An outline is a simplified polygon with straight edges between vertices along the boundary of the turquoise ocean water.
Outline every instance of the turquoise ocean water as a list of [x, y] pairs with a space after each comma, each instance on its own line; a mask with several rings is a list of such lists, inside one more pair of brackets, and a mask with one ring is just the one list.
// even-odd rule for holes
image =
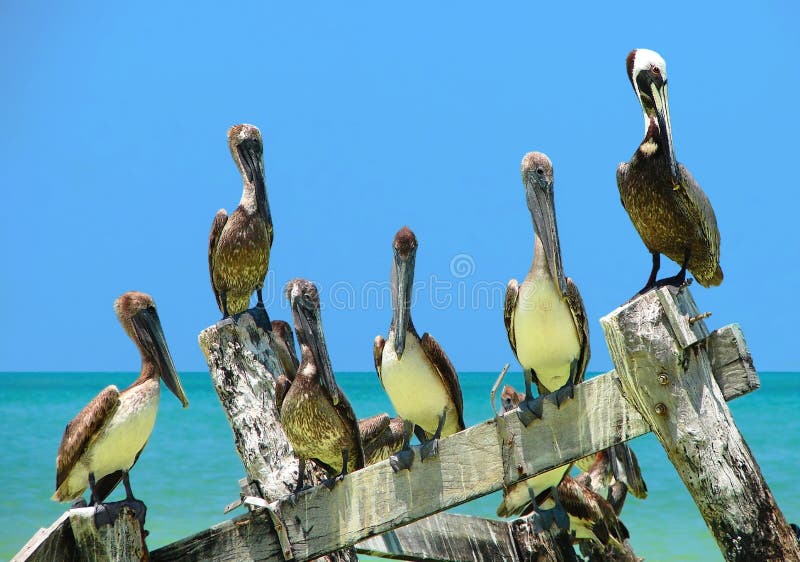
[[[184, 411], [173, 395], [164, 389], [158, 420], [147, 447], [130, 475], [134, 494], [148, 504], [149, 547], [153, 549], [199, 531], [242, 512], [241, 508], [225, 517], [223, 507], [238, 497], [238, 479], [243, 475], [230, 430], [207, 373], [182, 373], [182, 381], [191, 405]], [[113, 383], [124, 389], [135, 377], [129, 373], [0, 373], [0, 480], [4, 485], [0, 508], [0, 559], [9, 560], [40, 527], [48, 527], [67, 506], [49, 500], [54, 490], [56, 452], [66, 423], [104, 386]], [[649, 489], [649, 498], [643, 502], [630, 497], [621, 516], [631, 532], [631, 544], [638, 555], [652, 561], [714, 561], [723, 559], [694, 504], [654, 436], [648, 435], [632, 441]], [[800, 418], [796, 413], [800, 396], [800, 373], [761, 373], [762, 388], [731, 403], [736, 422], [754, 453], [783, 512], [790, 521], [800, 522], [800, 488], [794, 472], [800, 464]], [[374, 373], [341, 373], [336, 376], [360, 418], [392, 409]], [[466, 424], [471, 425], [492, 416], [488, 395], [497, 373], [462, 373]], [[454, 509], [458, 512], [494, 518], [500, 495], [494, 494]], [[522, 388], [522, 375], [510, 372], [506, 380]], [[111, 499], [125, 495], [119, 487]]]

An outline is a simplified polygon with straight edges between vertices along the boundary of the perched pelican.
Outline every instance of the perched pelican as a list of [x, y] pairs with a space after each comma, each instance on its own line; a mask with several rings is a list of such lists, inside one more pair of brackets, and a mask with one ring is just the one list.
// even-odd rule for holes
[[[126, 490], [126, 501], [135, 502], [129, 483], [128, 472], [135, 463], [145, 446], [154, 426], [160, 398], [160, 377], [186, 408], [188, 403], [168, 349], [153, 299], [149, 295], [138, 292], [128, 292], [119, 297], [114, 304], [116, 314], [123, 327], [140, 351], [142, 364], [139, 377], [126, 389], [121, 392], [113, 384], [107, 387], [82, 409], [66, 427], [59, 449], [57, 459], [56, 491], [51, 499], [62, 502], [76, 500], [82, 496], [88, 486], [91, 490], [90, 505], [97, 505], [104, 501], [122, 479]], [[107, 522], [113, 522], [114, 516], [110, 516]]]
[[293, 380], [299, 366], [299, 361], [296, 354], [294, 336], [290, 325], [286, 322], [282, 320], [273, 320], [271, 323], [272, 331], [272, 335], [275, 351], [282, 366], [284, 373], [290, 381]]
[[567, 514], [569, 518], [570, 529], [574, 532], [576, 540], [592, 540], [621, 552], [626, 550], [624, 543], [629, 537], [629, 531], [618, 517], [610, 503], [590, 489], [582, 485], [569, 476], [565, 476], [556, 489], [557, 493], [557, 500], [550, 488], [541, 497], [537, 497], [538, 507], [545, 510], [555, 507], [557, 501]]
[[393, 455], [397, 454], [400, 450], [408, 447], [408, 443], [413, 425], [406, 422], [400, 417], [391, 418], [384, 412], [372, 417], [360, 420], [358, 423], [364, 449], [366, 464], [370, 465], [389, 458]]
[[257, 307], [264, 308], [262, 293], [263, 284], [268, 268], [271, 247], [273, 240], [273, 226], [267, 196], [263, 160], [263, 149], [261, 133], [255, 126], [243, 124], [231, 127], [228, 132], [229, 150], [243, 178], [243, 191], [240, 204], [229, 217], [223, 208], [218, 211], [212, 224], [209, 240], [209, 268], [212, 286], [218, 306], [225, 317], [242, 312], [250, 308], [250, 297], [255, 290], [258, 298]]
[[[613, 465], [607, 451], [599, 451], [589, 468], [575, 477], [575, 481], [588, 488], [607, 500], [611, 505], [618, 516], [621, 511], [628, 493], [628, 486], [624, 481], [615, 479]], [[577, 460], [576, 465], [580, 468], [582, 462]], [[646, 498], [646, 486], [643, 493]], [[641, 484], [645, 485], [642, 479]], [[638, 470], [638, 460], [636, 466]]]
[[[638, 49], [630, 52], [627, 58], [627, 74], [644, 112], [645, 136], [629, 162], [620, 164], [617, 170], [617, 181], [622, 203], [646, 247], [652, 255], [652, 271], [640, 294], [656, 286], [683, 284], [687, 268], [702, 286], [720, 285], [724, 277], [719, 263], [720, 251], [720, 236], [715, 215], [708, 199], [689, 171], [675, 159], [667, 94], [667, 80], [666, 63], [658, 53], [647, 49]], [[679, 273], [672, 277], [655, 281], [660, 265], [660, 253], [681, 265]]]
[[[509, 281], [505, 297], [504, 318], [509, 342], [525, 373], [525, 400], [520, 405], [520, 418], [526, 426], [535, 418], [541, 418], [541, 396], [555, 391], [555, 402], [558, 407], [567, 397], [572, 397], [573, 385], [583, 380], [590, 355], [588, 324], [583, 301], [576, 285], [564, 275], [554, 206], [553, 169], [549, 159], [544, 153], [530, 152], [523, 159], [521, 169], [528, 207], [531, 213], [536, 236], [533, 261], [526, 277], [519, 286], [515, 278]], [[534, 401], [531, 390], [531, 381], [536, 382], [540, 396], [539, 400]]]
[[[497, 509], [496, 514], [501, 517], [509, 517], [532, 511], [532, 499], [545, 493], [552, 488], [558, 486], [574, 464], [570, 463], [538, 475], [521, 482], [516, 483], [504, 490], [503, 499]], [[517, 392], [511, 385], [505, 385], [501, 394], [502, 408], [504, 413], [512, 411], [518, 407], [525, 399], [525, 395]]]
[[422, 460], [438, 453], [438, 440], [464, 429], [463, 412], [463, 398], [456, 371], [437, 341], [426, 332], [420, 339], [411, 319], [410, 311], [417, 241], [413, 232], [404, 226], [397, 233], [393, 241], [394, 256], [391, 273], [393, 316], [386, 341], [380, 334], [375, 338], [373, 351], [377, 374], [398, 415], [416, 425], [415, 431], [422, 444], [421, 456]]
[[[305, 460], [312, 459], [332, 476], [338, 473], [340, 477], [365, 466], [365, 458], [357, 421], [351, 405], [335, 381], [322, 329], [318, 291], [312, 282], [302, 279], [294, 279], [286, 285], [286, 295], [291, 304], [295, 328], [301, 351], [301, 362], [294, 379], [290, 382], [284, 377], [279, 378], [276, 388], [276, 404], [279, 410], [281, 422], [288, 439], [300, 461], [297, 491], [302, 489]], [[325, 482], [331, 488], [339, 478]]]

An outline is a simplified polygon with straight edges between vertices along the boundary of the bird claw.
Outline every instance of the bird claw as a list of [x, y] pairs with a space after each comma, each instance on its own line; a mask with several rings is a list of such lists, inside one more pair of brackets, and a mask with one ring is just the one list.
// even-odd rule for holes
[[343, 480], [345, 476], [344, 474], [340, 474], [335, 477], [322, 480], [321, 484], [325, 486], [327, 489], [332, 491], [335, 485], [339, 482]]
[[403, 469], [410, 470], [413, 464], [414, 458], [414, 451], [409, 448], [400, 451], [390, 456], [389, 459], [390, 465], [394, 472], [396, 473]]
[[425, 462], [424, 461], [429, 458], [437, 456], [439, 451], [439, 439], [435, 438], [432, 438], [421, 445], [420, 449], [420, 453], [421, 461]]
[[527, 427], [535, 420], [541, 420], [542, 418], [543, 405], [541, 397], [535, 399], [531, 398], [520, 403], [517, 412], [519, 418], [522, 424]]
[[102, 503], [95, 505], [94, 518], [95, 525], [98, 529], [104, 525], [113, 525], [120, 515], [123, 507], [128, 507], [134, 514], [135, 519], [144, 527], [146, 518], [146, 505], [141, 500], [135, 499], [127, 499], [122, 501], [116, 502]]
[[566, 400], [574, 398], [574, 385], [570, 384], [567, 384], [557, 390], [549, 395], [548, 394], [548, 398], [558, 409]]

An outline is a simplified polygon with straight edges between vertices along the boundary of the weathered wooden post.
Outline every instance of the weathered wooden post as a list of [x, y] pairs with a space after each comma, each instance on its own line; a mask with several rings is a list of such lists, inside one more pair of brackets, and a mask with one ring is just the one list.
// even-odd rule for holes
[[799, 543], [779, 510], [752, 454], [737, 428], [714, 376], [705, 343], [708, 333], [689, 291], [661, 288], [639, 297], [602, 318], [601, 322], [625, 396], [652, 428], [694, 499], [727, 560], [740, 562], [800, 560]]
[[[275, 404], [275, 382], [284, 370], [274, 350], [272, 332], [264, 330], [266, 315], [257, 308], [237, 316], [234, 321], [214, 325], [202, 331], [198, 338], [201, 349], [206, 358], [213, 383], [233, 432], [235, 445], [244, 466], [253, 496], [263, 498], [287, 561], [293, 558], [291, 546], [282, 532], [284, 528], [276, 511], [266, 504], [287, 497], [296, 483], [298, 462], [283, 431]], [[356, 550], [349, 548], [320, 558], [320, 560], [342, 561], [357, 560]]]
[[123, 506], [118, 517], [112, 525], [102, 525], [96, 528], [94, 519], [95, 507], [89, 507], [70, 510], [69, 515], [70, 522], [76, 545], [79, 559], [88, 562], [115, 562], [120, 561], [131, 562], [135, 561], [142, 562], [149, 560], [149, 556], [145, 541], [144, 529], [130, 508]]

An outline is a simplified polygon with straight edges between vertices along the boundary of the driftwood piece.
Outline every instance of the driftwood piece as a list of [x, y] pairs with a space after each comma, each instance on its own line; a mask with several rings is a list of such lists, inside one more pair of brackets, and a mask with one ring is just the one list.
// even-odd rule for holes
[[547, 530], [537, 533], [534, 529], [530, 518], [520, 518], [509, 523], [511, 533], [516, 545], [520, 562], [579, 562], [572, 544], [571, 535], [565, 531], [554, 529]]
[[213, 384], [233, 432], [234, 443], [244, 466], [248, 480], [256, 486], [268, 500], [286, 496], [291, 490], [289, 485], [297, 480], [297, 461], [281, 427], [275, 404], [275, 379], [283, 373], [281, 364], [274, 350], [271, 334], [258, 326], [265, 321], [265, 315], [254, 309], [255, 316], [248, 311], [237, 316], [235, 322], [212, 326], [202, 331], [198, 338], [201, 349], [207, 361]]
[[430, 517], [358, 543], [356, 547], [359, 553], [400, 560], [417, 561], [497, 562], [519, 562], [532, 560], [539, 562], [570, 562], [576, 560], [571, 538], [566, 531], [551, 530], [535, 533], [527, 517], [509, 522], [447, 513], [440, 513]]
[[[267, 531], [273, 519], [280, 521], [296, 561], [307, 560], [412, 522], [495, 491], [507, 485], [650, 431], [649, 426], [635, 408], [620, 396], [619, 385], [614, 373], [607, 373], [575, 386], [575, 397], [557, 409], [546, 402], [544, 419], [523, 428], [514, 412], [502, 418], [502, 428], [492, 419], [441, 440], [439, 457], [415, 463], [410, 471], [393, 472], [387, 461], [372, 465], [347, 476], [331, 490], [318, 486], [299, 495], [295, 503], [285, 498], [270, 507], [271, 515], [265, 510], [258, 510], [167, 546], [152, 553], [153, 559], [206, 560], [230, 560], [228, 552], [236, 552], [239, 560], [283, 560], [276, 533]], [[744, 368], [727, 368], [724, 376], [743, 379], [721, 385], [739, 392], [750, 384], [752, 373]], [[251, 557], [250, 552], [258, 552], [259, 558]], [[274, 558], [259, 555], [273, 552]]]
[[74, 537], [79, 560], [90, 562], [144, 561], [148, 560], [148, 552], [146, 547], [144, 530], [134, 513], [129, 507], [123, 506], [113, 525], [101, 525], [98, 529], [95, 525], [95, 507], [86, 507], [69, 510], [69, 519]]
[[[283, 431], [275, 404], [275, 384], [279, 376], [283, 374], [283, 365], [276, 353], [272, 333], [263, 329], [266, 325], [266, 316], [260, 309], [253, 309], [235, 317], [232, 321], [219, 323], [204, 330], [199, 336], [199, 344], [207, 361], [212, 381], [233, 432], [235, 446], [245, 468], [252, 495], [259, 496], [269, 502], [273, 502], [290, 494], [297, 481], [298, 461]], [[350, 548], [322, 560], [339, 561], [358, 560], [355, 550]], [[281, 540], [284, 556], [288, 559], [294, 556], [283, 532], [276, 536]], [[311, 482], [319, 482], [312, 475]], [[273, 513], [272, 519], [280, 526]]]
[[[731, 352], [734, 340], [717, 339], [708, 346], [702, 339], [707, 330], [687, 289], [676, 291], [664, 287], [639, 297], [603, 318], [601, 322], [612, 357], [626, 396], [652, 428], [692, 496], [726, 559], [730, 561], [775, 560], [800, 560], [800, 551], [797, 540], [777, 506], [753, 456], [738, 430], [727, 406], [723, 392], [753, 384], [752, 358], [746, 379], [734, 384], [718, 384], [712, 375], [712, 364], [722, 371], [714, 374], [724, 376], [729, 367], [723, 353]], [[739, 339], [734, 346], [744, 348], [743, 339]], [[710, 360], [706, 348], [718, 356]]]
[[41, 529], [32, 537], [12, 559], [12, 562], [51, 562], [55, 560], [67, 562], [77, 562], [79, 558], [69, 518], [70, 512], [66, 510], [50, 527]]
[[357, 544], [356, 548], [359, 553], [400, 560], [422, 561], [460, 560], [474, 562], [518, 562], [517, 552], [507, 522], [463, 515], [441, 513], [368, 539]]

